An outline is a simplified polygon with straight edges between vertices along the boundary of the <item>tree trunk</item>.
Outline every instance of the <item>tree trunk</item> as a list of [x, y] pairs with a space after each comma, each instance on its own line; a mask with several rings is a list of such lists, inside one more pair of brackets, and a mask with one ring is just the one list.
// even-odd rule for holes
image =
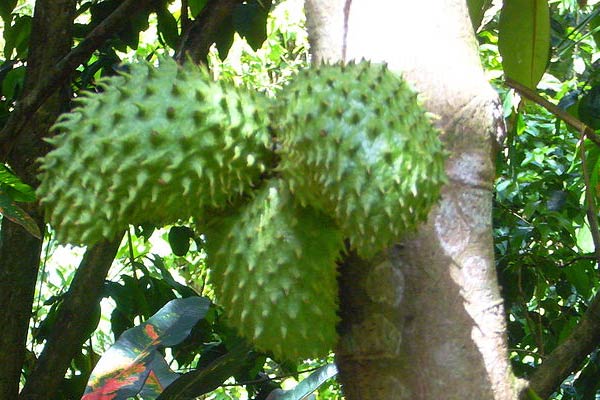
[[443, 188], [441, 201], [417, 232], [406, 237], [403, 242], [372, 260], [366, 261], [350, 256], [342, 267], [340, 340], [336, 353], [341, 380], [347, 400], [386, 399], [487, 399], [502, 400], [517, 399], [521, 386], [513, 377], [507, 357], [505, 315], [494, 268], [491, 217], [495, 143], [503, 134], [502, 115], [497, 95], [484, 77], [465, 0], [439, 0], [431, 2], [400, 2], [380, 0], [306, 0], [306, 7], [312, 51], [315, 61], [365, 59], [387, 63], [390, 69], [400, 72], [417, 90], [427, 109], [440, 117], [437, 121], [449, 157], [445, 165], [450, 183]]
[[[0, 400], [13, 400], [17, 398], [22, 365], [25, 357], [26, 342], [39, 263], [42, 241], [35, 238], [18, 225], [12, 223], [4, 218], [0, 232], [0, 321], [3, 331], [0, 337]], [[39, 80], [53, 64], [68, 52], [71, 46], [71, 32], [76, 2], [72, 0], [37, 0], [28, 55], [27, 78], [25, 84], [25, 94], [31, 91]], [[36, 186], [36, 158], [45, 153], [47, 146], [42, 139], [64, 106], [64, 102], [69, 98], [65, 93], [55, 93], [33, 118], [29, 118], [24, 134], [20, 136], [8, 158], [9, 164], [22, 179], [31, 185]], [[43, 233], [43, 219], [36, 205], [28, 205], [25, 209], [36, 221]]]

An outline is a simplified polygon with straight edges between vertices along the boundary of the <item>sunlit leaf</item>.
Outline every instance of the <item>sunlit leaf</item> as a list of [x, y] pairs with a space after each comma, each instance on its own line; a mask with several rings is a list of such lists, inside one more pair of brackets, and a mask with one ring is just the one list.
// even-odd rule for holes
[[504, 70], [506, 76], [530, 88], [535, 88], [540, 80], [546, 68], [549, 59], [550, 39], [550, 20], [547, 0], [506, 0], [504, 4], [501, 13], [499, 25], [498, 44]]
[[24, 183], [15, 175], [4, 165], [0, 163], [0, 185], [5, 185], [13, 189], [16, 195], [11, 195], [14, 201], [28, 202], [33, 202], [36, 198], [35, 193], [32, 187]]
[[300, 382], [297, 386], [290, 390], [286, 390], [276, 389], [270, 393], [266, 400], [304, 400], [328, 380], [337, 374], [337, 367], [333, 364], [329, 364], [320, 368], [314, 372], [307, 378]]
[[172, 346], [180, 342], [188, 336], [192, 328], [198, 320], [204, 317], [210, 305], [210, 300], [202, 297], [189, 297], [184, 299], [175, 299], [168, 303], [144, 323], [124, 332], [113, 346], [105, 353], [96, 366], [90, 377], [83, 399], [88, 400], [113, 399], [115, 400], [126, 399], [139, 393], [149, 378], [152, 387], [147, 390], [154, 393], [159, 388], [163, 388], [174, 380], [172, 373], [166, 371], [163, 364], [162, 356], [158, 350], [161, 347]]
[[41, 239], [42, 236], [38, 226], [31, 216], [18, 206], [12, 198], [6, 193], [0, 190], [0, 214], [7, 218], [13, 222], [20, 225], [36, 238]]
[[144, 400], [150, 400], [155, 399], [163, 392], [166, 387], [179, 378], [179, 374], [173, 372], [169, 367], [163, 357], [154, 357], [151, 363], [148, 367], [150, 371], [140, 394]]
[[169, 11], [165, 6], [157, 11], [157, 27], [167, 45], [172, 48], [176, 48], [179, 40], [178, 26], [175, 18]]
[[207, 2], [207, 0], [189, 0], [188, 3], [190, 8], [191, 16], [195, 18], [203, 9], [205, 6]]

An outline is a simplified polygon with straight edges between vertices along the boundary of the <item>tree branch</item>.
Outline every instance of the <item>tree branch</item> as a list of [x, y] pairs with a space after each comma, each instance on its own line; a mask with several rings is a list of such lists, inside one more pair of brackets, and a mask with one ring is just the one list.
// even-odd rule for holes
[[527, 87], [509, 78], [506, 78], [505, 82], [510, 87], [514, 89], [524, 97], [547, 109], [550, 112], [574, 128], [581, 132], [588, 138], [597, 145], [600, 146], [600, 135], [596, 134], [594, 130], [581, 121], [570, 114], [544, 98], [534, 91]]
[[[25, 357], [26, 343], [39, 265], [42, 241], [33, 237], [19, 226], [4, 218], [0, 235], [0, 314], [0, 325], [4, 328], [0, 340], [0, 399], [17, 399], [21, 374]], [[47, 70], [69, 51], [72, 45], [71, 32], [76, 4], [75, 0], [36, 0], [31, 33], [29, 37], [29, 46], [24, 93], [28, 96], [38, 79], [46, 74]], [[55, 90], [47, 95], [50, 99], [36, 116], [25, 119], [26, 133], [10, 144], [17, 149], [9, 161], [16, 173], [29, 184], [35, 184], [35, 171], [34, 160], [44, 152], [45, 147], [41, 139], [55, 120], [67, 98], [63, 91]], [[37, 205], [31, 203], [24, 205], [25, 211], [33, 217], [42, 232], [44, 229], [43, 216]]]
[[45, 72], [46, 78], [38, 83], [34, 89], [18, 102], [8, 121], [0, 133], [0, 161], [5, 161], [13, 146], [15, 140], [23, 129], [27, 122], [45, 101], [63, 85], [67, 82], [77, 67], [89, 59], [92, 54], [102, 43], [125, 25], [133, 15], [148, 6], [149, 0], [126, 0], [111, 14], [96, 27], [82, 42], [51, 68]]
[[177, 50], [175, 58], [179, 63], [183, 63], [188, 57], [195, 63], [206, 62], [207, 57], [210, 47], [215, 41], [215, 36], [225, 19], [231, 15], [236, 6], [242, 2], [242, 0], [209, 0], [198, 17], [190, 24], [187, 30], [183, 33], [180, 48]]
[[121, 234], [118, 239], [99, 243], [87, 250], [77, 270], [68, 292], [60, 309], [50, 335], [34, 369], [30, 375], [20, 395], [20, 400], [41, 400], [53, 398], [72, 360], [90, 334], [90, 326], [93, 322], [94, 314], [91, 310], [98, 306], [101, 299], [105, 280], [109, 269], [119, 248], [122, 236]]
[[558, 388], [563, 380], [580, 366], [588, 355], [600, 344], [600, 296], [596, 296], [592, 302], [578, 324], [573, 330], [570, 336], [553, 351], [547, 357], [530, 378], [530, 388], [536, 392], [541, 398], [547, 398]]
[[[0, 400], [17, 399], [22, 366], [25, 358], [26, 341], [33, 300], [42, 244], [40, 240], [30, 235], [20, 226], [4, 218], [2, 224], [0, 235], [0, 310], [0, 324], [3, 328], [0, 337]], [[33, 216], [36, 221], [42, 228], [43, 224], [40, 216], [36, 215], [34, 207], [26, 207], [26, 211]]]

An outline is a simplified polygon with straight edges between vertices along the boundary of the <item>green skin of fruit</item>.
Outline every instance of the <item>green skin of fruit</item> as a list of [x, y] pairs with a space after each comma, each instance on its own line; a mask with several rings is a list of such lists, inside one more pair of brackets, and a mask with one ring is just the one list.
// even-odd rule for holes
[[255, 93], [213, 81], [206, 70], [191, 66], [180, 68], [173, 60], [164, 58], [158, 68], [145, 63], [131, 64], [129, 72], [102, 82], [103, 92], [85, 95], [79, 99], [79, 107], [61, 117], [55, 127], [61, 133], [48, 141], [57, 147], [41, 160], [42, 175], [38, 195], [46, 209], [49, 222], [56, 228], [58, 241], [76, 244], [92, 244], [102, 239], [110, 239], [131, 224], [152, 223], [163, 224], [175, 222], [181, 218], [200, 215], [206, 206], [217, 208], [227, 206], [230, 201], [253, 187], [270, 162], [271, 152], [266, 108], [268, 100]]
[[[49, 141], [57, 147], [41, 160], [42, 175], [38, 195], [61, 242], [88, 244], [113, 237], [129, 224], [172, 223], [182, 218], [216, 215], [206, 229], [206, 249], [216, 294], [231, 324], [260, 350], [269, 351], [280, 360], [325, 356], [335, 344], [337, 316], [336, 264], [346, 236], [360, 255], [370, 257], [423, 220], [439, 195], [439, 188], [444, 181], [443, 154], [437, 133], [406, 83], [384, 68], [367, 64], [322, 66], [302, 72], [279, 96], [273, 115], [279, 119], [271, 126], [278, 136], [279, 177], [265, 182], [260, 190], [254, 189], [273, 162], [267, 99], [241, 89], [214, 82], [205, 70], [190, 67], [182, 68], [165, 58], [157, 68], [144, 63], [132, 65], [128, 73], [104, 81], [104, 92], [81, 97], [79, 107], [59, 120], [56, 127], [61, 133]], [[184, 242], [176, 230], [172, 239], [176, 246]], [[176, 251], [183, 254], [187, 245]]]
[[290, 85], [284, 88], [278, 99], [276, 132], [281, 142], [279, 169], [295, 196], [304, 204], [310, 205], [332, 215], [359, 255], [370, 258], [425, 220], [431, 207], [437, 202], [441, 185], [445, 182], [444, 155], [438, 132], [432, 125], [429, 117], [417, 102], [416, 95], [402, 79], [382, 66], [362, 62], [357, 64], [338, 65], [322, 65], [301, 72]]
[[284, 183], [274, 180], [261, 189], [253, 200], [244, 206], [236, 213], [217, 220], [206, 230], [208, 262], [211, 267], [211, 277], [218, 300], [225, 308], [225, 313], [230, 324], [260, 350], [272, 352], [275, 358], [295, 360], [305, 358], [326, 356], [336, 342], [337, 304], [337, 270], [336, 261], [343, 246], [341, 233], [329, 217], [309, 207], [303, 207], [294, 202]]

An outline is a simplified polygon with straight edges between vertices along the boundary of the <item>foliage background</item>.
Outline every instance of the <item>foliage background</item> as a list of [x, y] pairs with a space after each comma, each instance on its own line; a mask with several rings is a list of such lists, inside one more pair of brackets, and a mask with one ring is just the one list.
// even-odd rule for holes
[[[596, 294], [600, 283], [589, 221], [586, 216], [585, 187], [579, 150], [585, 148], [589, 178], [596, 199], [599, 191], [600, 151], [594, 143], [580, 141], [580, 134], [535, 103], [524, 101], [506, 86], [498, 43], [501, 3], [493, 2], [476, 27], [483, 65], [502, 98], [507, 125], [506, 147], [498, 154], [494, 209], [494, 229], [497, 270], [506, 303], [511, 359], [517, 375], [527, 377], [540, 365], [548, 354], [567, 338]], [[171, 298], [193, 294], [212, 296], [206, 280], [209, 271], [203, 259], [201, 232], [195, 232], [190, 250], [182, 257], [174, 255], [169, 245], [169, 228], [132, 227], [122, 243], [104, 286], [103, 298], [88, 327], [86, 341], [72, 361], [55, 399], [72, 399], [80, 396], [93, 366], [121, 332], [147, 319]], [[309, 65], [308, 46], [300, 0], [277, 1], [267, 19], [247, 9], [225, 25], [206, 59], [214, 75], [273, 95], [299, 69]], [[539, 93], [593, 128], [600, 129], [600, 75], [598, 68], [600, 33], [600, 7], [593, 1], [556, 0], [550, 2], [550, 28], [551, 52], [538, 87]], [[142, 58], [151, 59], [162, 53], [174, 54], [186, 19], [195, 17], [207, 1], [189, 0], [187, 8], [177, 1], [156, 1], [156, 11], [143, 13], [104, 43], [76, 73], [69, 88], [73, 93], [94, 89], [97, 78], [117, 72], [120, 62]], [[27, 356], [22, 378], [23, 386], [41, 354], [85, 249], [58, 246], [52, 239], [52, 230], [46, 231], [27, 345]], [[34, 0], [11, 0], [0, 3], [0, 125], [4, 125], [23, 91]], [[240, 359], [241, 372], [216, 385], [221, 387], [201, 397], [207, 399], [264, 399], [273, 388], [287, 388], [311, 370], [329, 360], [310, 360], [298, 365], [277, 362], [257, 354], [250, 365]], [[235, 346], [236, 338], [219, 319], [220, 310], [215, 307], [187, 342], [166, 351], [171, 367], [182, 372], [198, 368]], [[600, 355], [596, 349], [577, 370], [564, 381], [552, 399], [594, 399], [600, 396]], [[77, 44], [119, 3], [115, 0], [92, 1], [80, 0], [73, 41]], [[339, 388], [335, 382], [321, 387], [315, 399], [341, 399]], [[17, 192], [7, 192], [18, 205], [23, 203]], [[260, 2], [248, 2], [249, 7], [257, 7]], [[184, 8], [190, 15], [181, 15]]]

